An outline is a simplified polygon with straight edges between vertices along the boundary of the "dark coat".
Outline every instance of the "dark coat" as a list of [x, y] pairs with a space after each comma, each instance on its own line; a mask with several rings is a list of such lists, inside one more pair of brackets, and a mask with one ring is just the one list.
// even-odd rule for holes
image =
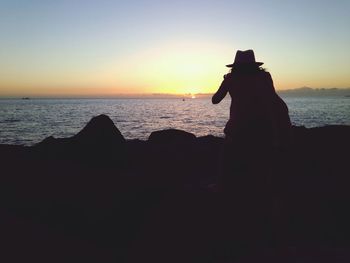
[[280, 141], [289, 136], [289, 131], [291, 124], [288, 112], [288, 107], [275, 91], [271, 75], [267, 72], [261, 70], [253, 73], [230, 73], [226, 75], [217, 92], [213, 96], [211, 101], [215, 104], [219, 103], [229, 92], [232, 99], [230, 109], [230, 118], [224, 130], [225, 135], [232, 138], [246, 134], [252, 135], [256, 137], [257, 133], [260, 137], [269, 137], [275, 141]]

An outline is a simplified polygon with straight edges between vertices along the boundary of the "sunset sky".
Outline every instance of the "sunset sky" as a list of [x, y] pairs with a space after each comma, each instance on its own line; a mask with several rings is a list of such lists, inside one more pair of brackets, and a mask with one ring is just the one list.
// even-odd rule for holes
[[0, 97], [23, 96], [112, 96], [123, 94], [174, 93], [210, 93], [215, 91], [222, 80], [222, 76], [229, 70], [224, 65], [233, 62], [236, 50], [254, 49], [257, 60], [265, 62], [264, 67], [271, 72], [276, 89], [287, 89], [307, 86], [315, 88], [350, 87], [350, 0], [304, 0], [286, 1], [282, 0], [220, 1], [191, 1], [187, 0], [165, 1], [128, 0], [124, 1], [90, 0], [0, 0]]

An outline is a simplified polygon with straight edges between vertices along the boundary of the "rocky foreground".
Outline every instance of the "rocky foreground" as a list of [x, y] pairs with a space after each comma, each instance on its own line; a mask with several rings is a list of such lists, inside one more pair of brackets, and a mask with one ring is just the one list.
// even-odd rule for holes
[[125, 139], [107, 116], [101, 115], [92, 119], [82, 131], [70, 138], [57, 139], [50, 137], [32, 147], [8, 145], [0, 145], [1, 170], [0, 183], [1, 202], [0, 217], [0, 262], [247, 262], [350, 262], [350, 169], [349, 164], [350, 126], [330, 126], [308, 129], [301, 127], [293, 127], [293, 141], [288, 149], [272, 152], [250, 149], [238, 163], [234, 154], [225, 158], [232, 161], [229, 166], [222, 164], [223, 154], [228, 155], [223, 139], [212, 136], [198, 137], [186, 132], [177, 130], [165, 130], [152, 133], [147, 141]]

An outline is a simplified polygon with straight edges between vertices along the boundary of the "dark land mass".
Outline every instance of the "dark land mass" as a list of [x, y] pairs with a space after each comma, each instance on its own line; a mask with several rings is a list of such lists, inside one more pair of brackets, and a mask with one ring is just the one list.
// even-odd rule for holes
[[334, 97], [350, 97], [350, 88], [316, 88], [316, 89], [308, 87], [301, 87], [303, 88], [291, 89], [283, 90], [279, 90], [277, 91], [279, 95], [286, 96], [307, 96]]
[[287, 149], [271, 152], [251, 150], [241, 154], [255, 158], [245, 158], [245, 162], [238, 162], [234, 155], [226, 157], [234, 168], [227, 178], [231, 180], [221, 182], [222, 164], [222, 155], [226, 153], [224, 139], [212, 136], [198, 137], [184, 131], [166, 130], [153, 132], [147, 141], [125, 139], [107, 116], [101, 115], [92, 119], [83, 130], [71, 138], [57, 139], [50, 137], [32, 147], [8, 145], [0, 145], [1, 170], [0, 183], [1, 203], [0, 218], [1, 262], [270, 262], [350, 262], [350, 181], [349, 174], [350, 126], [330, 126], [308, 129], [301, 127], [293, 127], [293, 142]]

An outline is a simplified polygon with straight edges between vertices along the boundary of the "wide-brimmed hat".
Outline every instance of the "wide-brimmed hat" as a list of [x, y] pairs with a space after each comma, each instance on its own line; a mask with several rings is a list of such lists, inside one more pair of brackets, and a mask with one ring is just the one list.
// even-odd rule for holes
[[233, 64], [225, 65], [228, 67], [232, 67], [238, 65], [249, 65], [253, 64], [259, 66], [265, 63], [261, 62], [256, 62], [255, 59], [254, 51], [252, 50], [247, 50], [243, 51], [239, 50], [236, 53], [234, 62]]

